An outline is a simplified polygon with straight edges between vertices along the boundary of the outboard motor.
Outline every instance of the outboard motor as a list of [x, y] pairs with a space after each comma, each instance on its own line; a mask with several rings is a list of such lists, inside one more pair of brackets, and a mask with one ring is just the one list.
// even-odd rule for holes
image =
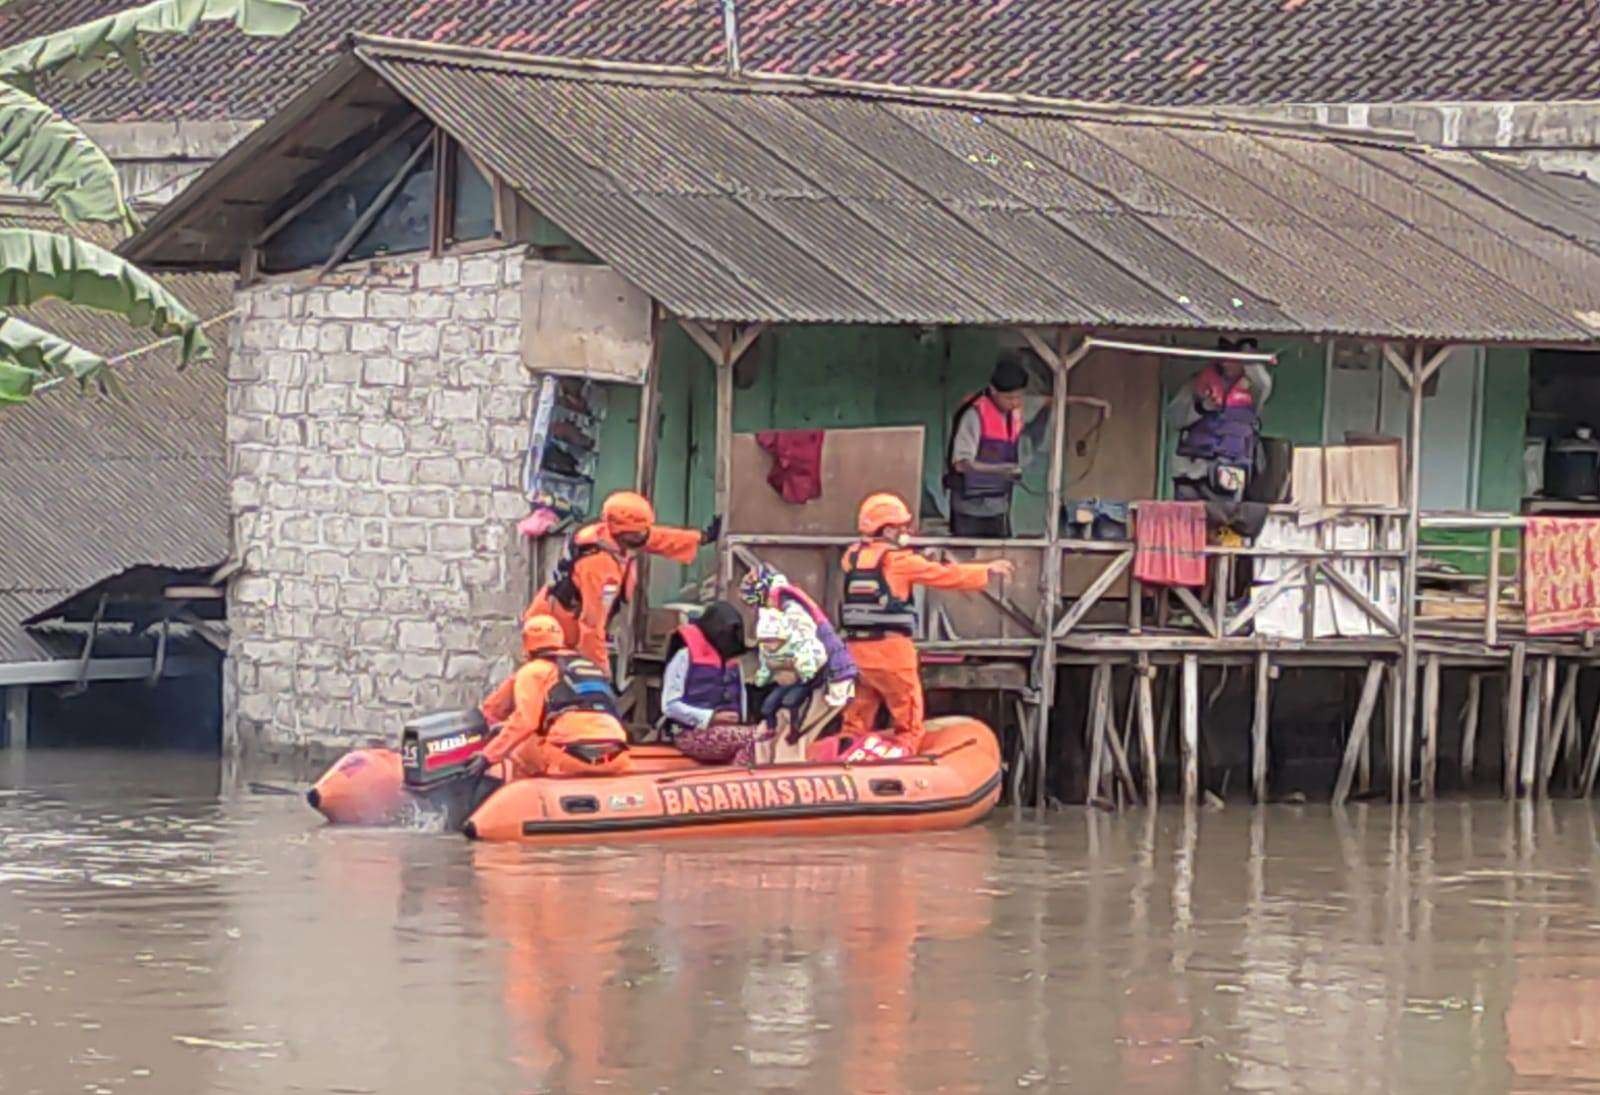
[[481, 712], [477, 708], [439, 713], [422, 717], [405, 724], [402, 731], [401, 753], [405, 787], [413, 798], [433, 810], [443, 812], [447, 829], [458, 829], [485, 796], [499, 786], [498, 779], [467, 780], [464, 775], [468, 763], [484, 750], [491, 736]]

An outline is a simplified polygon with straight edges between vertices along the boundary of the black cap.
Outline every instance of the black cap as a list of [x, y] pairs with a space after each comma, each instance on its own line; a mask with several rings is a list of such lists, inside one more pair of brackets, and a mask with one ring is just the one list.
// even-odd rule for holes
[[999, 359], [991, 376], [990, 387], [996, 391], [1004, 393], [1019, 391], [1027, 387], [1029, 376], [1028, 370], [1015, 357], [1007, 356]]

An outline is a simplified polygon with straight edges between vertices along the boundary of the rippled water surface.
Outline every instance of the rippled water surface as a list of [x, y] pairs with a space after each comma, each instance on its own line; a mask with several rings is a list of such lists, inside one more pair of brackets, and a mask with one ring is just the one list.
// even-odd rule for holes
[[1595, 881], [1596, 819], [1590, 804], [1447, 803], [1428, 809], [1289, 807], [1204, 813], [1059, 814], [1043, 825], [1005, 813], [983, 828], [929, 838], [684, 843], [559, 852], [473, 845], [451, 835], [326, 829], [298, 798], [253, 795], [211, 760], [144, 753], [38, 752], [0, 757], [0, 1091], [57, 1093], [677, 1091], [1230, 1091], [1397, 1092], [1600, 1091], [1600, 895]]

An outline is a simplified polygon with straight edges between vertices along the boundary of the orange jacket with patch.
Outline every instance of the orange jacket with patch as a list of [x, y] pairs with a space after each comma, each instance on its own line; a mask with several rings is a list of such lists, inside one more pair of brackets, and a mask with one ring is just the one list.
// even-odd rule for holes
[[561, 671], [554, 661], [537, 656], [519, 669], [511, 680], [514, 708], [501, 730], [486, 746], [483, 754], [491, 765], [500, 763], [532, 739], [546, 737], [563, 743], [580, 740], [626, 740], [626, 731], [615, 718], [588, 711], [572, 711], [556, 719], [562, 729], [571, 729], [569, 733], [559, 732], [556, 724], [546, 725], [546, 705], [549, 694], [561, 681]]
[[[604, 549], [584, 556], [573, 565], [572, 576], [580, 601], [574, 641], [577, 651], [599, 666], [608, 667], [607, 632], [613, 607], [619, 596], [631, 599], [635, 591], [637, 568], [633, 559], [620, 559], [621, 550], [599, 523], [580, 529], [578, 537], [589, 536]], [[703, 541], [702, 532], [663, 526], [654, 526], [642, 550], [684, 564], [692, 563]], [[533, 613], [540, 600], [553, 604], [543, 588], [523, 618]], [[567, 613], [551, 611], [565, 626]]]
[[865, 540], [846, 550], [845, 568], [871, 568], [881, 557], [883, 574], [892, 594], [905, 601], [911, 597], [914, 586], [961, 591], [974, 591], [986, 589], [989, 579], [988, 563], [948, 563], [932, 560], [911, 549], [897, 547], [880, 540]]

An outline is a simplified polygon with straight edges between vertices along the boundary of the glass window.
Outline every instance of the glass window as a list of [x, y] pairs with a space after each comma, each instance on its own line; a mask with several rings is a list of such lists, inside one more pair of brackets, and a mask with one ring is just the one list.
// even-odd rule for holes
[[[266, 243], [262, 268], [270, 273], [290, 271], [321, 265], [428, 135], [430, 130], [423, 125], [389, 146], [347, 177]], [[355, 258], [429, 247], [433, 197], [433, 158], [424, 154], [403, 187], [351, 253]], [[421, 221], [420, 241], [416, 228]]]
[[457, 242], [471, 241], [492, 237], [495, 232], [494, 199], [493, 187], [464, 149], [459, 144], [453, 144], [455, 192], [450, 240]]

